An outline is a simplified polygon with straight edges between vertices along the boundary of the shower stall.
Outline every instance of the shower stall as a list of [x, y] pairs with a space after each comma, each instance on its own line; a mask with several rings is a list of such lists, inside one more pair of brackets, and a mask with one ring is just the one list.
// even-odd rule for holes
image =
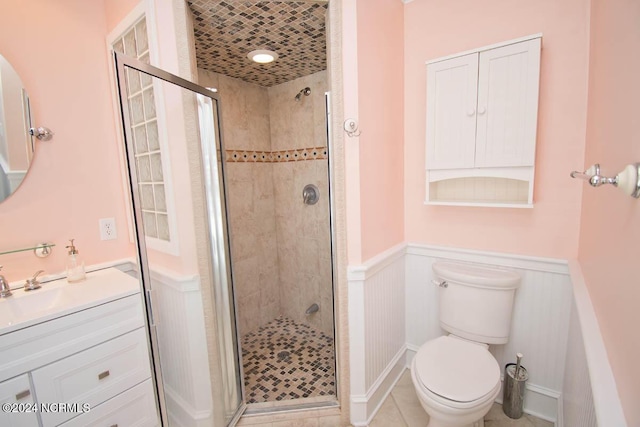
[[327, 88], [326, 70], [278, 85], [262, 87], [222, 75], [201, 70], [198, 79], [203, 86], [214, 87], [225, 103], [221, 113], [224, 126], [228, 213], [231, 241], [231, 255], [238, 312], [238, 329], [241, 339], [247, 403], [270, 407], [311, 398], [316, 402], [335, 401], [334, 330], [328, 159], [325, 95]]
[[160, 412], [166, 426], [200, 423], [219, 426], [233, 425], [244, 412], [258, 414], [295, 409], [337, 406], [330, 170], [330, 150], [327, 121], [328, 78], [326, 69], [262, 85], [198, 67], [197, 85], [149, 65], [150, 60], [146, 36], [146, 22], [142, 19], [114, 45], [131, 193], [132, 217], [138, 249], [138, 273], [143, 286]]

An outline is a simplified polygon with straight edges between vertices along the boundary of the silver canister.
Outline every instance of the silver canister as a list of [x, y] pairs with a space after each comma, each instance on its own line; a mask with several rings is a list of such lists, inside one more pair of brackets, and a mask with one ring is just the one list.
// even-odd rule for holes
[[509, 418], [516, 419], [522, 417], [523, 413], [524, 397], [526, 382], [528, 379], [528, 373], [526, 369], [520, 365], [521, 354], [518, 354], [517, 363], [510, 363], [505, 366], [503, 397], [503, 411]]

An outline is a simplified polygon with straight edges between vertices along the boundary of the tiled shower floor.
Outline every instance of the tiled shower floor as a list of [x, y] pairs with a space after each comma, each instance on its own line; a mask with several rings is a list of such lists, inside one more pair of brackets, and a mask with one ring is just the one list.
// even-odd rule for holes
[[247, 333], [242, 339], [243, 362], [247, 403], [275, 402], [296, 399], [335, 395], [335, 371], [333, 338], [306, 325], [297, 323], [287, 317], [279, 317], [254, 331]]

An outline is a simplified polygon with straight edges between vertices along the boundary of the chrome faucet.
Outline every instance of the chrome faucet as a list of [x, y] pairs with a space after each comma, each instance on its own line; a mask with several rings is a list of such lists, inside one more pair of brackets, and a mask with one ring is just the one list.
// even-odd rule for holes
[[[6, 298], [11, 296], [12, 294], [9, 284], [3, 275], [0, 275], [0, 298]], [[4, 267], [0, 265], [0, 270]]]
[[24, 291], [30, 291], [35, 290], [41, 288], [40, 282], [37, 280], [37, 276], [45, 271], [43, 270], [38, 270], [31, 279], [27, 279], [24, 286]]

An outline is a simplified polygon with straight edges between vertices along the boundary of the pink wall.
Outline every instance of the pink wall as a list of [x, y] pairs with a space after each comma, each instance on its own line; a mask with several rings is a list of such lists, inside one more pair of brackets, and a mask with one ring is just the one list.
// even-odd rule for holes
[[111, 32], [134, 8], [145, 0], [109, 0], [104, 3], [104, 7], [107, 33]]
[[[30, 96], [36, 123], [50, 127], [56, 134], [51, 142], [38, 142], [33, 166], [19, 191], [0, 205], [0, 250], [7, 250], [47, 241], [58, 245], [50, 257], [42, 260], [29, 253], [1, 257], [0, 262], [5, 265], [3, 272], [10, 281], [23, 278], [40, 268], [50, 273], [64, 271], [66, 259], [65, 245], [68, 238], [75, 237], [81, 254], [88, 264], [101, 262], [135, 255], [133, 247], [129, 242], [119, 155], [116, 138], [105, 42], [106, 28], [103, 1], [67, 0], [35, 0], [27, 2], [16, 0], [4, 0], [0, 17], [0, 51], [19, 73]], [[118, 230], [118, 240], [100, 241], [98, 219], [114, 216]]]
[[[640, 320], [638, 305], [640, 301], [640, 275], [638, 268], [640, 241], [640, 201], [624, 195], [618, 189], [602, 187], [595, 189], [585, 186], [582, 207], [579, 259], [596, 313], [629, 427], [640, 425], [640, 365], [637, 361], [640, 351], [640, 335], [637, 330]], [[601, 164], [604, 173], [613, 176], [628, 163], [640, 162], [640, 129], [637, 116], [640, 87], [638, 72], [640, 65], [640, 3], [627, 0], [592, 0], [591, 23], [591, 39], [587, 136], [585, 167], [597, 162]]]
[[[358, 117], [362, 134], [359, 138], [359, 149], [361, 229], [361, 259], [366, 260], [404, 240], [403, 205], [403, 152], [404, 148], [403, 115], [403, 3], [397, 0], [359, 0], [357, 4], [358, 72]], [[351, 139], [347, 137], [346, 144], [352, 144]]]
[[[589, 5], [587, 0], [546, 0], [523, 2], [496, 0], [479, 1], [468, 0], [450, 1], [412, 1], [405, 6], [405, 90], [405, 239], [411, 242], [549, 257], [575, 258], [577, 254], [581, 196], [580, 186], [568, 177], [570, 170], [581, 167], [583, 162], [586, 115], [588, 50], [588, 15]], [[543, 33], [535, 188], [533, 209], [510, 209], [463, 207], [425, 206], [425, 158], [426, 68], [424, 61], [536, 33]]]

